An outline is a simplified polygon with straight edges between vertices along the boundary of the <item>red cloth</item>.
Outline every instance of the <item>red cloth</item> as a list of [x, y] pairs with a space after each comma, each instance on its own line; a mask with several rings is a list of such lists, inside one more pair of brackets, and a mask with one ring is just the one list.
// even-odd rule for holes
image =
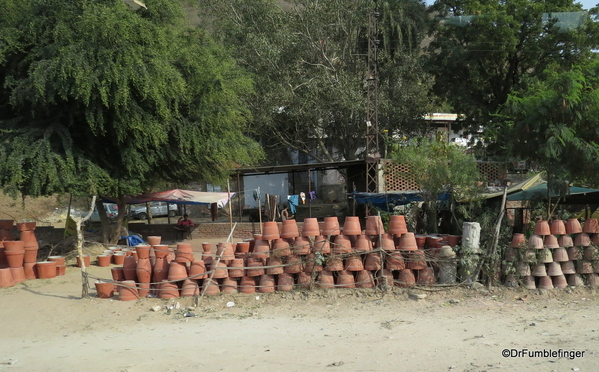
[[178, 227], [179, 226], [186, 227], [192, 227], [194, 226], [194, 222], [192, 220], [188, 219], [186, 220], [181, 220], [177, 222]]

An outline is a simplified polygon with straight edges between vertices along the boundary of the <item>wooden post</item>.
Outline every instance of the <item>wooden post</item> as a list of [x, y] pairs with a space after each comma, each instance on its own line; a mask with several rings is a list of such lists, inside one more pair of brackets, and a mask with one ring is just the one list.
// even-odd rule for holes
[[231, 195], [230, 188], [229, 180], [227, 178], [227, 185], [228, 199], [229, 197], [228, 203], [229, 209], [229, 213], [230, 229], [232, 229], [233, 223], [232, 208], [231, 203], [232, 203], [231, 199]]
[[82, 218], [76, 218], [77, 240], [76, 244], [77, 250], [80, 260], [82, 280], [82, 298], [88, 297], [88, 292], [89, 286], [87, 274], [83, 252], [83, 232], [81, 228], [82, 223], [90, 218], [95, 206], [96, 196], [93, 196], [88, 214]]

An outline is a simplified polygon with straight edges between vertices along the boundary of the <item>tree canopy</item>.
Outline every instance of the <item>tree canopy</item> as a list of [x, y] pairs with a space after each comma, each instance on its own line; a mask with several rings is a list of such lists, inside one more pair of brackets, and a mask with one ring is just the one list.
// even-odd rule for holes
[[[254, 126], [262, 136], [264, 145], [293, 150], [308, 154], [321, 161], [363, 158], [366, 109], [366, 81], [368, 77], [368, 18], [375, 13], [374, 2], [366, 0], [332, 0], [328, 1], [300, 0], [277, 1], [271, 0], [200, 0], [200, 9], [214, 20], [214, 34], [233, 50], [241, 65], [251, 72], [256, 82], [256, 94], [248, 102], [254, 117]], [[413, 129], [418, 118], [429, 109], [428, 89], [432, 82], [422, 69], [416, 57], [427, 26], [427, 18], [423, 2], [418, 0], [400, 1], [378, 1], [378, 87], [379, 129], [391, 131]]]
[[92, 1], [44, 0], [0, 0], [0, 103], [0, 185], [6, 190], [33, 196], [64, 192], [118, 196], [143, 192], [159, 181], [181, 183], [201, 179], [212, 181], [223, 179], [235, 165], [246, 165], [261, 157], [261, 147], [246, 135], [251, 114], [244, 105], [242, 97], [253, 92], [253, 80], [238, 67], [233, 59], [201, 29], [187, 27], [180, 0], [145, 0], [146, 7], [134, 11], [120, 0]]

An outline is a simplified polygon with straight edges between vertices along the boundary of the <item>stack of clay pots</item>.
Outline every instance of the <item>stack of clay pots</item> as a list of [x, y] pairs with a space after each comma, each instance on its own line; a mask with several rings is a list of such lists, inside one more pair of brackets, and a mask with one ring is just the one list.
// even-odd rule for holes
[[[23, 265], [25, 273], [26, 279], [35, 279], [37, 276], [43, 279], [47, 279], [55, 277], [56, 273], [52, 276], [49, 269], [42, 268], [41, 272], [41, 276], [33, 269], [36, 267], [37, 257], [39, 246], [35, 234], [36, 222], [28, 222], [26, 223], [17, 223], [17, 229], [20, 233], [20, 239], [24, 244], [24, 261]], [[44, 265], [52, 265], [50, 264], [41, 264]], [[54, 271], [56, 270], [54, 265]]]
[[0, 268], [8, 268], [8, 262], [5, 254], [5, 250], [2, 242], [6, 240], [13, 240], [12, 235], [13, 220], [0, 220]]
[[582, 226], [577, 219], [542, 221], [537, 221], [533, 235], [526, 241], [523, 234], [514, 234], [512, 241], [512, 246], [506, 253], [505, 261], [512, 262], [516, 269], [516, 273], [506, 276], [506, 282], [514, 283], [521, 282], [524, 287], [531, 289], [537, 288], [541, 289], [564, 288], [568, 286], [599, 285], [599, 253], [596, 248], [599, 244], [599, 225], [596, 219], [590, 217]]

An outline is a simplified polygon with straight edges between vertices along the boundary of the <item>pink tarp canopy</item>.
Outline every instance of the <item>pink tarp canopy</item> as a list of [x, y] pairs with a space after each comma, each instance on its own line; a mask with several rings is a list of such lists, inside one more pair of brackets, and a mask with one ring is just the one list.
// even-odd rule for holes
[[[128, 204], [139, 204], [154, 201], [160, 201], [175, 204], [208, 204], [217, 203], [218, 207], [221, 208], [225, 206], [229, 200], [229, 198], [234, 196], [236, 193], [218, 192], [205, 192], [177, 189], [171, 190], [125, 198], [125, 202]], [[105, 197], [104, 200], [115, 202], [115, 201]]]

